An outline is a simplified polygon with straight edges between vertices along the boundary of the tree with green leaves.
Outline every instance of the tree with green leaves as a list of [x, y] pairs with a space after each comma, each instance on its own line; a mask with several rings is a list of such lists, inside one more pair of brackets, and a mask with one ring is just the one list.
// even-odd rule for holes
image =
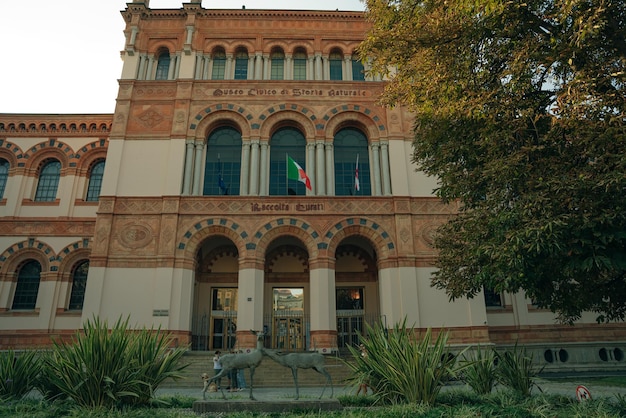
[[435, 244], [439, 253], [438, 268], [431, 284], [445, 290], [451, 299], [474, 296], [487, 287], [497, 292], [525, 292], [538, 306], [551, 309], [561, 321], [572, 323], [585, 311], [595, 312], [599, 321], [624, 320], [626, 313], [626, 138], [625, 134], [626, 28], [625, 1], [591, 0], [469, 1], [367, 0], [367, 15], [373, 25], [360, 49], [360, 55], [369, 58], [372, 72], [384, 75], [389, 81], [381, 98], [383, 105], [405, 105], [416, 114], [413, 160], [420, 170], [439, 179], [438, 196], [448, 203], [458, 201], [460, 212], [439, 228]]

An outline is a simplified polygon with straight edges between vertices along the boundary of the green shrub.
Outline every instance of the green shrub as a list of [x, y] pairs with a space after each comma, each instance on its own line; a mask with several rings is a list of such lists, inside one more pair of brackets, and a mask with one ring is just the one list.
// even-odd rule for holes
[[186, 350], [185, 348], [170, 349], [171, 337], [164, 332], [144, 329], [136, 332], [128, 330], [128, 320], [118, 320], [110, 330], [106, 321], [102, 322], [97, 318], [84, 324], [82, 333], [77, 333], [71, 343], [54, 342], [54, 346], [48, 355], [44, 356], [44, 369], [42, 386], [46, 391], [45, 396], [62, 394], [72, 399], [80, 406], [90, 408], [106, 408], [128, 404], [148, 404], [155, 390], [166, 378], [181, 378], [180, 372], [186, 365], [178, 366], [177, 363]]
[[0, 401], [17, 400], [21, 399], [36, 387], [37, 379], [41, 369], [41, 362], [38, 356], [37, 350], [31, 350], [22, 352], [18, 354], [12, 350], [0, 352]]
[[529, 397], [535, 384], [534, 379], [539, 372], [534, 368], [532, 356], [527, 355], [525, 348], [521, 348], [516, 344], [513, 350], [507, 350], [502, 353], [495, 352], [497, 363], [497, 374], [499, 382], [517, 392], [524, 397]]
[[467, 355], [463, 355], [463, 362], [465, 366], [463, 370], [462, 380], [472, 388], [474, 392], [480, 395], [490, 394], [497, 380], [497, 372], [494, 349], [482, 350], [479, 345], [476, 350]]
[[426, 331], [420, 340], [416, 339], [414, 328], [407, 328], [405, 318], [402, 323], [396, 324], [392, 330], [385, 329], [383, 324], [377, 323], [373, 327], [366, 323], [367, 337], [361, 339], [367, 355], [363, 357], [356, 347], [348, 347], [354, 360], [346, 363], [352, 372], [350, 382], [355, 385], [365, 381], [373, 390], [376, 397], [384, 403], [396, 403], [401, 402], [433, 404], [443, 384], [457, 372], [456, 357], [450, 351], [447, 345], [447, 332], [441, 332], [433, 342], [430, 328]]

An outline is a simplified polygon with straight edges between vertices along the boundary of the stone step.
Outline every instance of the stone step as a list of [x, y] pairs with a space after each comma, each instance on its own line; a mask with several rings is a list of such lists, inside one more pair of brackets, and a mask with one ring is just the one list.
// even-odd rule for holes
[[[214, 375], [212, 358], [214, 354], [203, 352], [188, 352], [182, 358], [182, 362], [189, 365], [183, 372], [184, 378], [176, 381], [168, 380], [163, 383], [162, 387], [173, 388], [202, 388], [203, 384], [201, 377], [202, 373], [208, 373], [210, 377]], [[255, 369], [254, 382], [254, 387], [289, 387], [294, 385], [291, 369], [285, 367], [277, 363], [268, 357], [264, 357], [259, 367]], [[342, 358], [332, 355], [327, 355], [325, 365], [326, 369], [331, 376], [334, 385], [342, 385], [350, 375], [350, 369], [343, 363]], [[298, 384], [302, 387], [323, 386], [326, 380], [324, 376], [311, 369], [298, 369]], [[250, 372], [247, 368], [244, 373], [247, 385], [250, 383]], [[223, 379], [222, 386], [228, 385], [228, 379]]]

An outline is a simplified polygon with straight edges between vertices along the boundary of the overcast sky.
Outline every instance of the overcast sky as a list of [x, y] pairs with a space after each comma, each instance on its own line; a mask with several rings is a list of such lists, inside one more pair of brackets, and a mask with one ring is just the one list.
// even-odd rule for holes
[[[120, 12], [126, 8], [127, 1], [117, 0], [0, 0], [0, 37], [3, 47], [3, 57], [0, 67], [0, 113], [113, 113], [118, 89], [117, 80], [121, 73], [122, 63], [120, 54], [125, 42], [123, 32], [125, 25]], [[240, 9], [243, 5], [250, 9], [335, 10], [363, 11], [365, 6], [360, 0], [302, 0], [292, 1], [262, 0], [222, 0], [216, 1], [202, 0], [203, 8]], [[154, 9], [173, 8], [178, 9], [182, 7], [183, 0], [150, 0], [150, 7]]]

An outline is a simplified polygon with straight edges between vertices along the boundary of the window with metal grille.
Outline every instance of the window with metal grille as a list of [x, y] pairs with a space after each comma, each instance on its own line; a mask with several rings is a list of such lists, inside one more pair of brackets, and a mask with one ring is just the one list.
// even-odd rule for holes
[[105, 166], [105, 161], [101, 160], [94, 164], [91, 170], [86, 198], [86, 201], [98, 201], [101, 188], [102, 184], [103, 175]]
[[204, 178], [203, 195], [240, 195], [241, 160], [242, 142], [241, 135], [238, 131], [231, 127], [222, 127], [212, 131], [208, 138]]
[[218, 50], [213, 53], [212, 76], [212, 80], [223, 80], [225, 77], [226, 53], [222, 50]]
[[6, 186], [8, 179], [8, 174], [10, 166], [8, 161], [4, 159], [0, 159], [0, 199], [3, 198]]
[[271, 80], [284, 80], [284, 64], [285, 56], [282, 50], [276, 50], [271, 53]]
[[371, 196], [370, 168], [368, 146], [368, 141], [364, 134], [359, 130], [355, 128], [346, 128], [339, 131], [335, 136], [333, 145], [334, 155], [335, 181], [335, 195], [340, 196], [350, 195], [359, 196]]
[[306, 186], [300, 181], [287, 179], [287, 154], [306, 171], [305, 162], [305, 153], [306, 141], [304, 136], [298, 129], [287, 127], [278, 130], [272, 135], [270, 143], [270, 182], [269, 195], [306, 195]]
[[157, 61], [157, 65], [155, 79], [158, 80], [167, 80], [169, 71], [170, 63], [171, 59], [170, 58], [169, 50], [163, 49], [159, 54]]
[[12, 310], [32, 310], [35, 308], [40, 281], [41, 271], [41, 267], [40, 263], [34, 260], [30, 260], [21, 266], [18, 273], [17, 283], [12, 305]]
[[293, 80], [306, 80], [306, 71], [307, 57], [305, 51], [296, 51], [293, 56]]
[[85, 260], [76, 265], [72, 275], [72, 285], [69, 303], [68, 306], [68, 310], [82, 310], [84, 301], [85, 291], [89, 267], [89, 261]]
[[241, 49], [237, 51], [235, 59], [235, 70], [234, 79], [243, 80], [247, 79], [248, 65], [248, 61], [249, 59], [247, 51], [245, 49]]
[[329, 56], [330, 76], [330, 80], [342, 80], [343, 78], [342, 67], [343, 55], [338, 51], [333, 51]]
[[59, 161], [53, 160], [45, 164], [41, 169], [34, 201], [54, 201], [56, 198], [57, 191], [60, 178], [61, 164]]

